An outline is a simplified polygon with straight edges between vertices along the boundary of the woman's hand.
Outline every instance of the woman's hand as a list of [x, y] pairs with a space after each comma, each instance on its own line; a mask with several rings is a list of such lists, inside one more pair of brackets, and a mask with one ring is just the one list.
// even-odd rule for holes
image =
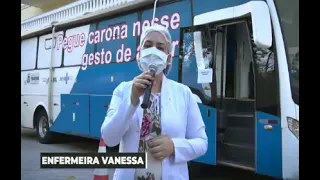
[[144, 93], [145, 88], [149, 86], [154, 79], [151, 74], [150, 72], [145, 72], [136, 77], [134, 79], [131, 92], [131, 102], [133, 105], [137, 105], [139, 101], [139, 99]]
[[169, 155], [174, 155], [174, 145], [172, 140], [167, 136], [160, 136], [148, 141], [149, 150], [154, 158], [158, 160], [161, 160], [165, 158], [171, 156]]

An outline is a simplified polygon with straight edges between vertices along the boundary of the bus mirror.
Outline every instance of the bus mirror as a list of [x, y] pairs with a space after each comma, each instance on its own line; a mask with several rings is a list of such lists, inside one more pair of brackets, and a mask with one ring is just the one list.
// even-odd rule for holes
[[256, 46], [263, 49], [270, 48], [272, 44], [272, 36], [271, 21], [268, 7], [266, 3], [253, 3], [251, 8], [252, 28], [253, 36], [253, 40]]

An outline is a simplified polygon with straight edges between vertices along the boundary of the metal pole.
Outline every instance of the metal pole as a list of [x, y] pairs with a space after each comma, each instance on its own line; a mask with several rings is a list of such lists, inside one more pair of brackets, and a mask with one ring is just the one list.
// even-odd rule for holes
[[52, 114], [52, 105], [53, 87], [53, 77], [52, 79], [53, 73], [53, 67], [52, 69], [54, 57], [55, 41], [55, 27], [53, 24], [52, 29], [52, 37], [51, 52], [50, 63], [49, 74], [48, 91], [48, 118], [49, 124], [51, 124], [53, 123]]

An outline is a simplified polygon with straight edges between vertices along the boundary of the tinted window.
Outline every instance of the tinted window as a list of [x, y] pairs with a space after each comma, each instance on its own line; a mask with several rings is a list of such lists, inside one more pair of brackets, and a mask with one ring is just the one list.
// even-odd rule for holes
[[188, 32], [184, 33], [183, 38], [183, 50], [182, 54], [183, 58], [182, 67], [182, 77], [181, 82], [186, 85], [190, 87], [191, 91], [198, 96], [201, 100], [203, 104], [208, 105], [213, 105], [212, 88], [212, 83], [198, 83], [197, 81], [198, 73], [198, 69], [206, 69], [211, 68], [212, 64], [212, 46], [210, 36], [208, 31], [194, 31], [192, 32]]
[[[250, 78], [255, 77], [256, 97], [256, 105], [257, 111], [259, 111], [277, 116], [280, 116], [279, 109], [280, 109], [279, 96], [279, 74], [277, 70], [277, 61], [274, 49], [274, 45], [267, 49], [257, 47], [254, 42], [252, 32], [252, 27], [251, 22], [248, 23], [249, 27], [251, 39], [251, 43], [253, 56], [254, 64], [251, 64]], [[255, 72], [252, 72], [252, 66], [254, 66]], [[251, 93], [251, 98], [253, 95]]]
[[288, 64], [289, 68], [290, 80], [292, 92], [292, 96], [295, 103], [299, 104], [299, 0], [275, 0], [275, 2], [280, 20], [280, 22], [286, 48]]

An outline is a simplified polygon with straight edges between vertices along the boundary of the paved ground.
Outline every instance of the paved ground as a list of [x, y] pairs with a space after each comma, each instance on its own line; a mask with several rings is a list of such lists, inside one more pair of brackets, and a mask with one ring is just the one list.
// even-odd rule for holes
[[83, 138], [66, 136], [61, 138], [58, 143], [48, 145], [40, 144], [37, 140], [35, 131], [27, 129], [21, 128], [21, 158], [21, 179], [24, 180], [87, 180], [93, 180], [93, 169], [40, 169], [40, 153], [43, 152], [96, 152], [98, 147], [98, 141]]
[[[24, 180], [93, 180], [93, 169], [40, 169], [40, 153], [43, 152], [96, 152], [98, 148], [98, 141], [84, 138], [69, 136], [64, 136], [59, 139], [59, 142], [52, 144], [48, 145], [40, 144], [37, 140], [35, 131], [33, 130], [21, 128], [21, 158], [21, 179]], [[257, 177], [253, 178], [250, 173], [245, 173], [230, 169], [220, 169], [208, 167], [197, 167], [197, 169], [193, 169], [190, 171], [201, 172], [199, 177], [191, 179], [194, 180], [229, 180], [250, 179], [255, 179], [262, 180], [261, 177]]]

